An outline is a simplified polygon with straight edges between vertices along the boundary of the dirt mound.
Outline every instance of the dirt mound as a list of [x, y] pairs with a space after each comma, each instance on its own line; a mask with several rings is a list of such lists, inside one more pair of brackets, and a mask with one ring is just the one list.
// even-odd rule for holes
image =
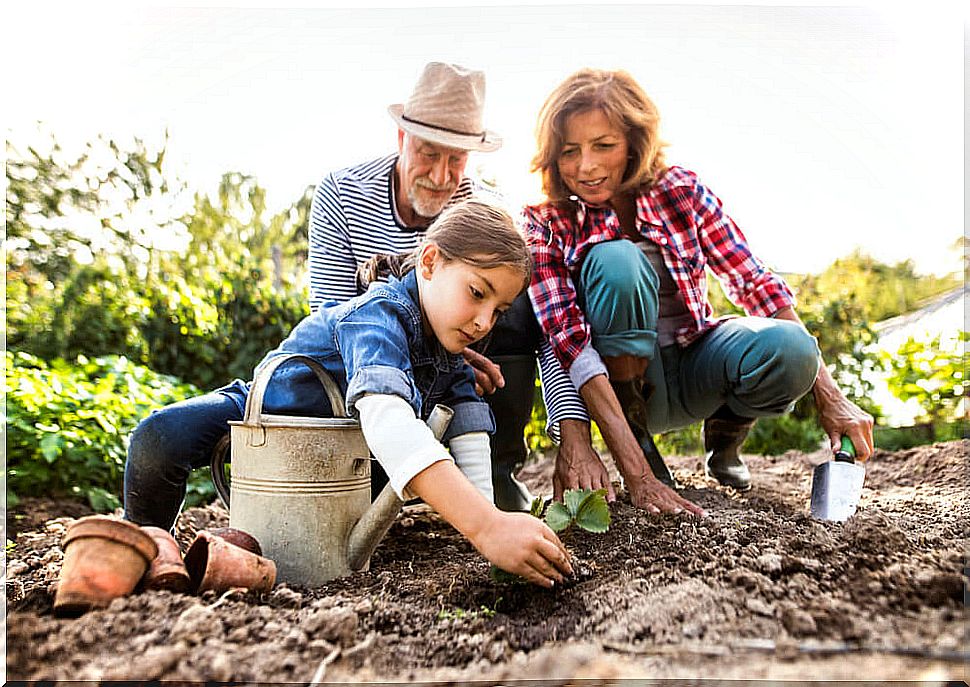
[[[219, 597], [143, 591], [76, 619], [53, 618], [50, 607], [62, 557], [60, 539], [71, 520], [86, 513], [73, 504], [29, 499], [10, 512], [7, 578], [7, 674], [17, 680], [124, 680], [304, 682], [362, 680], [443, 682], [474, 679], [492, 683], [539, 678], [558, 685], [580, 678], [695, 677], [798, 679], [916, 679], [941, 682], [963, 676], [970, 636], [965, 594], [968, 574], [963, 557], [970, 504], [964, 492], [969, 441], [961, 441], [890, 453], [879, 451], [870, 463], [860, 511], [845, 524], [818, 522], [807, 516], [812, 466], [827, 458], [825, 452], [749, 458], [755, 489], [743, 495], [704, 479], [696, 456], [669, 459], [687, 497], [705, 507], [710, 517], [652, 516], [633, 508], [622, 491], [611, 509], [613, 522], [607, 534], [568, 533], [565, 538], [576, 559], [576, 574], [560, 588], [548, 591], [524, 584], [498, 584], [489, 579], [488, 564], [452, 528], [424, 506], [407, 507], [373, 557], [370, 570], [314, 589], [280, 586], [262, 597], [233, 590]], [[215, 505], [184, 512], [176, 535], [184, 551], [199, 529], [229, 524], [226, 509]], [[520, 474], [535, 492], [550, 493], [552, 459], [527, 466]]]

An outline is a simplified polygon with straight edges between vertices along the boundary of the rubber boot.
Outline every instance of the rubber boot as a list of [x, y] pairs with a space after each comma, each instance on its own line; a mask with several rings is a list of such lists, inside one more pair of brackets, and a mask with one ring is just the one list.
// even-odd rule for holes
[[740, 491], [748, 491], [751, 487], [751, 474], [740, 455], [740, 448], [754, 423], [754, 419], [737, 416], [724, 405], [704, 422], [703, 432], [705, 451], [705, 473], [710, 477], [714, 477], [720, 484], [732, 487]]
[[496, 507], [504, 511], [529, 511], [533, 498], [525, 484], [517, 480], [514, 475], [524, 462], [528, 454], [524, 436], [525, 429], [530, 421], [535, 393], [536, 361], [535, 356], [523, 355], [492, 356], [491, 360], [500, 366], [506, 385], [485, 398], [495, 415], [496, 432], [491, 439], [492, 480]]
[[635, 380], [615, 381], [611, 380], [611, 385], [624, 411], [624, 416], [640, 446], [654, 476], [668, 487], [675, 488], [679, 487], [673, 476], [659, 452], [647, 427], [647, 408], [646, 401], [652, 393], [652, 387]]

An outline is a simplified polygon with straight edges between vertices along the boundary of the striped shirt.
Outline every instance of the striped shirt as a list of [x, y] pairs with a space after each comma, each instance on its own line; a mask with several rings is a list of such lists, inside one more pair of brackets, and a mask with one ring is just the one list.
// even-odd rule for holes
[[[698, 180], [694, 172], [672, 165], [660, 179], [636, 198], [636, 233], [657, 245], [690, 315], [675, 333], [676, 343], [684, 348], [726, 318], [715, 317], [707, 297], [706, 268], [710, 268], [721, 282], [728, 297], [751, 315], [768, 317], [787, 307], [794, 307], [794, 296], [788, 285], [751, 253], [743, 233], [723, 210], [720, 199]], [[575, 281], [587, 251], [597, 243], [624, 238], [615, 211], [607, 206], [591, 206], [576, 198], [561, 206], [550, 203], [524, 208], [524, 224], [536, 264], [529, 292], [541, 327], [548, 339], [541, 352], [540, 368], [551, 365], [554, 357], [569, 373], [575, 389], [593, 376], [606, 370], [591, 345], [591, 331], [577, 300]], [[549, 424], [559, 421], [550, 411]]]
[[[393, 182], [398, 155], [394, 154], [329, 173], [318, 185], [312, 201], [309, 225], [309, 254], [310, 308], [315, 312], [325, 300], [345, 301], [357, 295], [356, 269], [377, 253], [394, 254], [410, 251], [418, 245], [427, 227], [408, 227], [399, 218], [396, 209]], [[540, 369], [546, 408], [560, 418], [589, 419], [583, 405], [564, 370], [554, 360]], [[496, 202], [501, 202], [501, 196], [495, 191], [465, 175], [446, 207], [476, 195], [483, 195]]]

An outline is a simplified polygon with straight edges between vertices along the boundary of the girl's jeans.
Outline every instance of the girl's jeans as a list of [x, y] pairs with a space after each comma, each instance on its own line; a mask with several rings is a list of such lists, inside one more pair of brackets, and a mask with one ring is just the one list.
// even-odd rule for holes
[[658, 348], [656, 332], [659, 307], [657, 275], [649, 261], [632, 241], [618, 240], [594, 245], [584, 260], [577, 286], [586, 317], [592, 330], [593, 346], [601, 356], [632, 355], [650, 360], [644, 379], [654, 390], [647, 403], [649, 428], [652, 434], [677, 429], [709, 417], [724, 404], [737, 416], [751, 418], [780, 415], [812, 388], [818, 371], [819, 353], [816, 341], [798, 322], [758, 317], [743, 317], [727, 320], [684, 348], [676, 344]]

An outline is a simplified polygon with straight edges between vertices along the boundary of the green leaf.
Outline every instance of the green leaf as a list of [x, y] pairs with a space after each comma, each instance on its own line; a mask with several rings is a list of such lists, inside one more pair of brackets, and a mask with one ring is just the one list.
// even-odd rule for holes
[[549, 506], [546, 512], [545, 519], [546, 524], [555, 532], [560, 532], [565, 529], [573, 522], [573, 518], [563, 503], [557, 502], [552, 502]]
[[524, 584], [528, 581], [517, 575], [508, 572], [492, 564], [489, 570], [489, 575], [493, 582], [500, 584]]
[[97, 512], [103, 513], [112, 511], [121, 505], [120, 501], [116, 495], [102, 488], [94, 487], [87, 491], [87, 499], [91, 507]]
[[580, 506], [591, 490], [585, 489], [566, 490], [563, 496], [563, 501], [570, 515], [574, 517], [578, 512]]
[[537, 496], [532, 501], [530, 509], [530, 515], [539, 519], [543, 518], [546, 505], [542, 496]]
[[47, 462], [51, 463], [55, 462], [61, 453], [63, 442], [61, 435], [48, 433], [41, 440], [39, 444], [42, 454]]
[[606, 498], [606, 489], [601, 489], [591, 492], [585, 497], [579, 507], [574, 520], [578, 526], [590, 532], [599, 533], [607, 531], [610, 523], [610, 514]]

